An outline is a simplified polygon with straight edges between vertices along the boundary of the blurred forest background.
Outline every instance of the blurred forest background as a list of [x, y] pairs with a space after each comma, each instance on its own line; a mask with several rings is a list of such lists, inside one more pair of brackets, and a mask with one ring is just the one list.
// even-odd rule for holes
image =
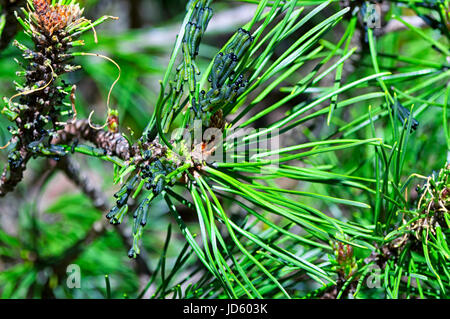
[[[126, 222], [119, 227], [110, 226], [101, 210], [84, 195], [60, 172], [51, 168], [55, 164], [45, 158], [30, 162], [25, 179], [14, 192], [0, 199], [0, 298], [74, 298], [137, 297], [151, 280], [159, 281], [152, 276], [163, 252], [169, 270], [185, 245], [185, 240], [169, 214], [164, 201], [155, 201], [143, 236], [142, 255], [136, 260], [130, 260], [127, 255], [131, 240]], [[96, 29], [99, 41], [96, 45], [92, 32], [83, 36], [86, 46], [83, 51], [100, 53], [114, 59], [122, 69], [121, 78], [112, 93], [112, 107], [119, 110], [121, 131], [140, 136], [152, 113], [159, 89], [158, 81], [162, 78], [180, 25], [185, 13], [185, 0], [79, 0], [86, 8], [86, 18], [94, 20], [103, 15], [118, 16], [119, 20], [106, 22]], [[104, 123], [108, 90], [118, 74], [117, 68], [107, 61], [93, 57], [80, 57], [76, 60], [84, 69], [70, 75], [70, 81], [77, 84], [77, 107], [80, 118], [87, 118], [91, 110], [95, 110], [94, 123]], [[413, 136], [414, 142], [407, 156], [405, 171], [428, 175], [441, 168], [447, 157], [445, 137], [440, 128], [442, 121], [441, 110], [438, 106], [418, 115], [421, 129]], [[203, 69], [236, 30], [253, 17], [256, 5], [230, 1], [216, 1], [214, 5], [215, 14], [201, 46], [199, 64]], [[290, 138], [297, 142], [317, 139], [339, 133], [341, 128], [367, 113], [368, 102], [360, 101], [360, 108], [344, 108], [334, 119], [330, 126], [326, 126], [326, 116], [306, 123], [293, 130]], [[424, 40], [415, 36], [409, 31], [387, 35], [380, 40], [386, 53], [397, 54], [397, 44], [409, 56], [436, 63], [433, 50], [425, 49]], [[76, 156], [86, 172], [105, 193], [109, 201], [119, 186], [112, 184], [112, 169], [108, 162]], [[0, 86], [2, 96], [13, 96], [17, 67], [13, 58], [20, 59], [20, 51], [11, 45], [0, 54]], [[323, 159], [323, 166], [340, 163], [342, 171], [354, 170], [355, 159], [362, 160], [359, 167], [365, 167], [365, 148], [352, 148], [342, 152], [331, 153]], [[371, 212], [306, 198], [305, 202], [343, 220], [351, 215], [356, 220]], [[370, 56], [360, 60], [357, 53], [353, 62], [345, 65], [346, 82], [372, 74]], [[334, 188], [330, 185], [313, 184], [308, 190], [343, 198], [369, 200], [359, 192], [349, 194], [347, 189]], [[66, 284], [66, 267], [70, 264], [79, 265], [81, 272], [81, 289], [69, 289]], [[346, 29], [340, 23], [324, 37], [322, 44], [335, 43]], [[307, 29], [336, 11], [339, 6], [335, 3], [303, 27]], [[4, 145], [8, 140], [7, 119], [0, 117], [0, 144]], [[306, 94], [279, 109], [280, 117], [293, 106], [310, 97]], [[186, 222], [196, 223], [195, 213], [186, 209], [181, 212]], [[294, 78], [300, 79], [315, 66], [308, 62]], [[288, 93], [281, 88], [293, 83], [281, 83], [278, 93], [271, 97], [277, 101]], [[333, 77], [323, 79], [319, 86], [332, 87]], [[355, 130], [345, 133], [364, 136], [370, 129], [358, 131], [354, 122]], [[170, 245], [165, 247], [169, 224], [173, 224]], [[144, 296], [152, 296], [159, 288], [152, 284]], [[6, 163], [7, 152], [0, 152], [0, 163]], [[20, 31], [16, 37], [21, 41], [29, 41]], [[294, 40], [302, 34], [301, 29], [289, 39]], [[227, 206], [232, 214], [235, 206], [231, 201]], [[282, 53], [284, 48], [280, 47], [272, 59]], [[385, 60], [395, 68], [395, 59]], [[285, 184], [286, 188], [295, 188], [298, 184]], [[292, 141], [283, 140], [283, 144], [292, 145]], [[373, 173], [370, 169], [366, 171], [369, 178]], [[265, 118], [257, 126], [264, 127]], [[195, 255], [191, 254], [191, 264], [195, 261]], [[352, 73], [356, 67], [359, 71], [356, 76]], [[357, 43], [359, 53], [364, 47]], [[410, 196], [417, 196], [412, 188]], [[104, 282], [107, 274], [110, 281]], [[178, 279], [187, 274], [180, 273]]]

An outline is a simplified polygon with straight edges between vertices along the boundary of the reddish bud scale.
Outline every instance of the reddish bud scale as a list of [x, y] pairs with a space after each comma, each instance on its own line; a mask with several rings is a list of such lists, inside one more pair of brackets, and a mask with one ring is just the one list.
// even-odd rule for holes
[[53, 6], [50, 4], [50, 0], [33, 0], [33, 4], [35, 8], [34, 16], [38, 22], [38, 28], [46, 34], [51, 36], [57, 31], [59, 31], [65, 28], [70, 24], [75, 21], [79, 19], [81, 15], [81, 11], [78, 5], [57, 5]]

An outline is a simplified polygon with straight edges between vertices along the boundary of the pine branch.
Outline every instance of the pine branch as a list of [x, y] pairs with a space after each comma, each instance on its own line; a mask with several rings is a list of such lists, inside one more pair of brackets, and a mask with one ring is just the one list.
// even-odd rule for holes
[[106, 154], [119, 157], [124, 160], [130, 159], [136, 152], [135, 147], [130, 146], [127, 140], [119, 133], [114, 133], [102, 130], [98, 130], [89, 125], [88, 120], [78, 120], [71, 124], [66, 125], [64, 129], [58, 132], [57, 138], [53, 140], [53, 144], [70, 144], [77, 140], [84, 140], [92, 143], [97, 147], [105, 150]]
[[[16, 83], [17, 94], [10, 98], [4, 98], [4, 106], [1, 112], [15, 125], [8, 128], [13, 137], [9, 143], [14, 146], [8, 157], [9, 165], [5, 168], [0, 181], [0, 197], [13, 190], [22, 179], [27, 163], [31, 157], [60, 157], [66, 155], [66, 150], [50, 143], [56, 132], [64, 127], [68, 116], [73, 117], [75, 112], [73, 102], [71, 111], [65, 106], [65, 101], [72, 87], [60, 78], [63, 74], [73, 72], [81, 67], [69, 63], [74, 56], [70, 49], [77, 45], [83, 45], [82, 41], [76, 40], [82, 33], [105, 21], [107, 17], [102, 18], [92, 23], [82, 16], [83, 12], [79, 5], [73, 2], [61, 2], [54, 4], [46, 0], [33, 0], [24, 12], [25, 18], [14, 17], [14, 21], [6, 23], [6, 30], [20, 23], [32, 41], [33, 47], [29, 48], [16, 40], [13, 44], [21, 50], [24, 62], [17, 61], [22, 68], [17, 74], [24, 77], [24, 84]], [[11, 16], [18, 5], [26, 5], [25, 1], [10, 1], [2, 3]], [[14, 102], [17, 97], [18, 101]]]

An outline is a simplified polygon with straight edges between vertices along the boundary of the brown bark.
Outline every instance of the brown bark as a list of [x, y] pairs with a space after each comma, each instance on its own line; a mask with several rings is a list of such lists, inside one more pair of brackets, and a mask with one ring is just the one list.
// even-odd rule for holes
[[55, 144], [68, 144], [75, 140], [75, 139], [89, 141], [99, 148], [104, 149], [107, 155], [116, 156], [124, 160], [128, 160], [132, 155], [132, 148], [124, 137], [119, 133], [113, 133], [106, 131], [96, 129], [89, 125], [88, 120], [78, 120], [71, 124], [67, 124], [65, 128], [59, 132], [59, 136], [52, 142]]
[[28, 162], [31, 157], [31, 155], [25, 147], [20, 147], [18, 150], [22, 159], [20, 165], [15, 166], [10, 163], [5, 167], [1, 176], [0, 177], [0, 197], [4, 196], [8, 193], [14, 190], [16, 186], [20, 183], [23, 178], [26, 167]]

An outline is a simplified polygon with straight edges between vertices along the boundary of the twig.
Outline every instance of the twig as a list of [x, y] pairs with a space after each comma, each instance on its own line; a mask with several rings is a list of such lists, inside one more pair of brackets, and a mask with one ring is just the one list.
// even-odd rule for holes
[[80, 168], [79, 164], [70, 157], [67, 156], [60, 159], [56, 164], [59, 169], [64, 172], [67, 177], [89, 198], [90, 198], [95, 208], [101, 211], [107, 211], [108, 207], [106, 199], [103, 193], [98, 189], [94, 185], [88, 178], [88, 177], [82, 174]]
[[100, 148], [105, 150], [108, 155], [116, 156], [124, 160], [128, 160], [133, 154], [133, 149], [125, 138], [119, 133], [114, 133], [101, 130], [97, 130], [91, 127], [88, 120], [78, 120], [73, 123], [69, 124], [62, 130], [58, 132], [59, 134], [57, 138], [52, 142], [55, 144], [68, 144], [76, 139], [80, 139], [88, 141]]
[[23, 178], [26, 168], [27, 164], [31, 157], [31, 155], [25, 147], [20, 147], [16, 146], [16, 150], [19, 155], [20, 153], [20, 161], [15, 165], [11, 165], [11, 162], [5, 167], [1, 176], [0, 177], [0, 197], [4, 196], [8, 193], [14, 190], [16, 186], [20, 183]]

